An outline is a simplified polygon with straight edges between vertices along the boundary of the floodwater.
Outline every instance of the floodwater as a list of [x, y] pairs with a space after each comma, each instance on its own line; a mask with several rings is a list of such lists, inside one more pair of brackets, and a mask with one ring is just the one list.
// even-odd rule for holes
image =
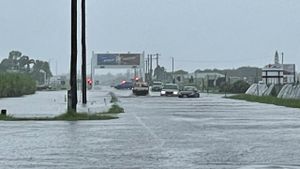
[[[125, 109], [125, 113], [119, 115], [119, 119], [104, 121], [52, 122], [0, 122], [0, 168], [46, 169], [93, 169], [100, 168], [104, 169], [149, 168], [181, 169], [186, 168], [199, 169], [265, 169], [300, 168], [300, 109], [296, 109], [264, 104], [225, 99], [220, 95], [212, 95], [202, 94], [200, 98], [183, 99], [171, 97], [161, 97], [155, 96], [137, 97], [131, 96], [130, 91], [115, 91], [119, 97], [120, 103]], [[8, 110], [19, 116], [36, 115], [53, 115], [58, 114], [56, 110], [64, 111], [65, 106], [63, 98], [65, 92], [42, 92], [35, 95], [20, 98], [0, 99], [0, 107], [6, 105]], [[103, 104], [103, 98], [107, 97], [108, 89], [97, 91], [89, 91], [89, 98], [94, 105]]]

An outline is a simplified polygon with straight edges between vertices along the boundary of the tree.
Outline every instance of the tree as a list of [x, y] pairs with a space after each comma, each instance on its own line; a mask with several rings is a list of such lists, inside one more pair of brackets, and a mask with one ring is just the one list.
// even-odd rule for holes
[[18, 60], [17, 59], [18, 65], [18, 67], [20, 71], [25, 72], [27, 71], [27, 67], [26, 66], [28, 65], [29, 57], [24, 55]]
[[[34, 66], [33, 64], [32, 71], [30, 73], [33, 79], [34, 79], [40, 83], [40, 84], [44, 84], [46, 83], [44, 77], [44, 73], [41, 72], [44, 72], [46, 73], [46, 78], [48, 79], [53, 76], [52, 75], [49, 65], [49, 64], [50, 63], [39, 60], [36, 60]], [[28, 64], [32, 62], [32, 61], [28, 60], [30, 61], [27, 62]]]
[[242, 80], [238, 80], [240, 81], [236, 81], [235, 84], [234, 82], [230, 88], [230, 92], [233, 93], [245, 93], [250, 86], [248, 83]]
[[188, 74], [188, 72], [183, 70], [178, 70], [174, 72], [174, 74], [181, 75]]
[[154, 73], [155, 78], [156, 76], [156, 80], [163, 81], [166, 79], [166, 75], [167, 73], [164, 67], [160, 67], [159, 65], [155, 68]]
[[9, 54], [8, 60], [10, 61], [9, 66], [11, 69], [12, 70], [17, 70], [19, 69], [18, 64], [18, 57], [19, 59], [22, 55], [22, 53], [18, 51], [11, 51]]

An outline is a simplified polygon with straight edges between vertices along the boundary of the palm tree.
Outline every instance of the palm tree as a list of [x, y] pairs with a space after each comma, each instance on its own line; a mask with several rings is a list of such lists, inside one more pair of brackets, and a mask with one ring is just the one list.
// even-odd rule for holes
[[13, 70], [17, 70], [19, 69], [18, 62], [18, 57], [19, 59], [22, 55], [22, 53], [18, 51], [12, 51], [9, 53], [9, 57], [8, 58], [10, 62], [10, 69]]
[[21, 57], [19, 57], [21, 58], [17, 60], [19, 68], [19, 71], [20, 69], [23, 73], [24, 72], [26, 71], [26, 67], [25, 67], [27, 64], [29, 60], [29, 57], [24, 55]]
[[30, 59], [29, 61], [28, 59], [27, 66], [27, 70], [25, 71], [30, 72], [30, 65], [33, 64], [34, 65], [35, 64], [35, 60], [34, 59]]

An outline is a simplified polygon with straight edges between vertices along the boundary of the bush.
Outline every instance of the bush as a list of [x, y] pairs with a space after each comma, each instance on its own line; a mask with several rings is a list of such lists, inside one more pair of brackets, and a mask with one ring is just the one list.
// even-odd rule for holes
[[107, 113], [115, 114], [120, 113], [124, 113], [124, 109], [118, 105], [117, 104], [113, 104], [110, 109], [109, 109]]
[[232, 93], [245, 93], [250, 86], [247, 82], [240, 80], [232, 84], [232, 86], [231, 86], [229, 91]]
[[2, 72], [1, 74], [0, 72], [0, 97], [16, 97], [30, 94], [34, 94], [36, 90], [36, 86], [35, 82], [29, 75], [21, 73], [6, 73]]

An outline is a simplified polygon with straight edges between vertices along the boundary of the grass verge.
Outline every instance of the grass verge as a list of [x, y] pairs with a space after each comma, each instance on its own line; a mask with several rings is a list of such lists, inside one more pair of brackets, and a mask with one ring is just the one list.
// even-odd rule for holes
[[83, 113], [69, 112], [53, 117], [15, 117], [11, 115], [3, 116], [5, 115], [0, 115], [0, 120], [5, 121], [70, 121], [89, 120], [106, 120], [119, 118], [115, 114], [124, 113], [124, 109], [118, 105], [117, 104], [113, 104], [110, 109], [106, 112], [96, 113]]
[[264, 103], [268, 104], [272, 104], [276, 105], [289, 107], [296, 108], [300, 108], [300, 100], [294, 99], [284, 99], [271, 96], [256, 96], [244, 94], [238, 94], [240, 95], [235, 95], [227, 97], [226, 98], [234, 99], [243, 100], [254, 102]]

